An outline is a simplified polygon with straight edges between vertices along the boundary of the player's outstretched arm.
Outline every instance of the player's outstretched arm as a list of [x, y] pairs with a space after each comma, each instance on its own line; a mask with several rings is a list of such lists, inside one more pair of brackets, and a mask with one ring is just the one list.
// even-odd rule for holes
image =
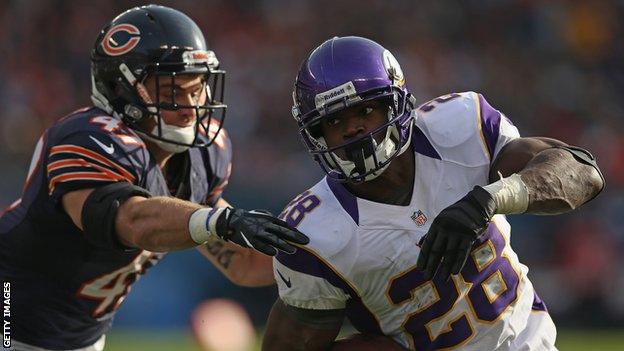
[[344, 310], [314, 310], [297, 308], [286, 304], [278, 298], [271, 311], [268, 320], [262, 346], [262, 351], [321, 351], [330, 350], [340, 330], [344, 317]]
[[432, 279], [440, 265], [439, 275], [444, 279], [448, 279], [449, 274], [458, 274], [464, 265], [473, 243], [486, 228], [492, 217], [496, 214], [530, 213], [535, 214], [557, 214], [571, 211], [597, 196], [604, 187], [604, 180], [593, 156], [587, 150], [567, 145], [557, 139], [538, 138], [520, 138], [510, 141], [499, 153], [490, 170], [490, 181], [494, 182], [484, 187], [477, 186], [464, 197], [439, 213], [422, 242], [417, 267], [424, 271], [424, 279]]
[[190, 248], [204, 243], [212, 237], [216, 236], [244, 247], [252, 248], [268, 255], [275, 255], [278, 249], [290, 253], [295, 252], [295, 247], [290, 243], [307, 244], [308, 238], [281, 220], [262, 212], [227, 208], [205, 208], [190, 202], [168, 197], [151, 197], [147, 191], [128, 183], [120, 182], [93, 189], [86, 189], [69, 192], [63, 196], [62, 202], [64, 208], [75, 224], [85, 232], [86, 238], [95, 245], [117, 248], [139, 248], [157, 252], [162, 252]]
[[[242, 247], [215, 237], [204, 244], [197, 247], [198, 251], [204, 256], [232, 282], [238, 285], [248, 287], [257, 287], [271, 285], [275, 283], [272, 262], [272, 258], [257, 251], [252, 249]], [[229, 203], [223, 199], [219, 199], [214, 207], [230, 207]]]
[[198, 251], [205, 257], [234, 284], [246, 287], [259, 287], [271, 285], [275, 283], [272, 267], [272, 258], [252, 249], [242, 247], [220, 239], [214, 238], [204, 244], [197, 247]]
[[533, 138], [519, 138], [508, 143], [500, 152], [491, 169], [490, 176], [490, 182], [498, 181], [499, 171], [505, 178], [515, 173], [519, 174], [526, 187], [528, 195], [528, 204], [525, 213], [538, 214], [557, 214], [571, 211], [597, 196], [604, 187], [604, 179], [592, 155], [586, 150], [568, 145], [556, 139], [537, 137]]

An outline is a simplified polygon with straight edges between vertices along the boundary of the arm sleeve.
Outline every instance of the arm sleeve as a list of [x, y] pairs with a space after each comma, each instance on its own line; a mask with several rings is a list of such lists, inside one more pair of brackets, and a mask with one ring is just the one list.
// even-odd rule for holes
[[115, 138], [105, 133], [74, 133], [65, 137], [54, 145], [50, 147], [47, 155], [47, 180], [49, 193], [54, 200], [58, 201], [65, 193], [79, 189], [96, 187], [116, 182], [125, 181], [135, 184], [137, 183], [137, 172], [126, 155], [122, 146], [118, 144]]

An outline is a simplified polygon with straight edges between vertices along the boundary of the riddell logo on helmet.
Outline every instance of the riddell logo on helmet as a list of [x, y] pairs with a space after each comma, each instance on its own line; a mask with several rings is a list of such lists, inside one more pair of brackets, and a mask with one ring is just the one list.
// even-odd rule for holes
[[315, 100], [315, 104], [318, 109], [332, 102], [340, 99], [344, 97], [350, 97], [355, 95], [356, 91], [354, 86], [352, 82], [349, 82], [332, 89], [316, 95]]
[[[138, 28], [133, 25], [129, 24], [120, 24], [111, 28], [104, 37], [102, 41], [102, 48], [105, 53], [110, 56], [117, 56], [122, 55], [130, 51], [137, 45], [140, 40], [140, 32]], [[119, 43], [113, 39], [113, 35], [120, 32], [125, 32], [129, 34], [129, 39], [124, 43]]]
[[329, 94], [323, 96], [323, 98], [326, 102], [327, 101], [335, 97], [346, 94], [344, 88], [337, 91], [332, 92]]

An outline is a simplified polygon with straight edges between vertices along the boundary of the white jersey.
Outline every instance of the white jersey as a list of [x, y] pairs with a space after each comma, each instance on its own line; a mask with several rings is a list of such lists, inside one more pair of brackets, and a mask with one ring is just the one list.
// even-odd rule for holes
[[[426, 281], [415, 267], [420, 250], [417, 244], [424, 235], [439, 212], [462, 197], [476, 185], [486, 185], [491, 163], [503, 146], [519, 136], [518, 131], [507, 118], [488, 104], [480, 94], [467, 92], [442, 96], [421, 106], [412, 138], [415, 161], [415, 176], [412, 197], [409, 206], [398, 206], [374, 202], [355, 197], [339, 183], [326, 178], [296, 198], [286, 207], [281, 217], [310, 237], [310, 243], [292, 255], [280, 253], [274, 260], [274, 270], [280, 297], [286, 304], [306, 309], [344, 309], [351, 322], [360, 332], [386, 334], [411, 350], [456, 349], [468, 350], [543, 349], [554, 349], [555, 328], [527, 277], [528, 268], [521, 264], [510, 246], [510, 226], [503, 215], [496, 215], [476, 245], [461, 273], [448, 281], [437, 279]], [[538, 337], [530, 324], [539, 325]], [[529, 321], [539, 314], [537, 323]]]

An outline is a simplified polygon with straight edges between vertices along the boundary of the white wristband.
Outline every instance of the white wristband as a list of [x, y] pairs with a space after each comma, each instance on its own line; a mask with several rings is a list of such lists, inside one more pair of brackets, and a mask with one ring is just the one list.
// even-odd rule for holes
[[227, 208], [201, 208], [192, 213], [188, 223], [189, 233], [192, 240], [198, 244], [205, 244], [211, 237], [216, 236], [216, 224], [217, 220], [221, 214]]
[[493, 196], [497, 209], [497, 213], [502, 214], [512, 214], [523, 213], [527, 210], [529, 202], [529, 195], [526, 185], [519, 174], [515, 173], [506, 178], [503, 178], [499, 171], [500, 180], [485, 186], [483, 188]]

